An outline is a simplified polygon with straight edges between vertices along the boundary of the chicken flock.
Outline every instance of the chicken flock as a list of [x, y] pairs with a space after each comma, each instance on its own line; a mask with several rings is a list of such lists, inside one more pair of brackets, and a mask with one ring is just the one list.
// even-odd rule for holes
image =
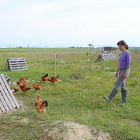
[[[40, 95], [37, 95], [37, 100], [34, 105], [35, 105], [36, 110], [41, 114], [39, 116], [41, 117], [43, 112], [46, 111], [46, 107], [48, 106], [48, 102], [47, 101], [43, 101], [40, 99]], [[15, 82], [18, 84], [16, 85], [19, 85], [21, 92], [22, 90], [25, 96], [27, 91], [28, 92], [31, 88], [26, 85], [28, 78], [29, 77], [22, 77], [24, 78], [20, 78], [19, 81]], [[42, 82], [48, 82], [48, 81], [53, 83], [54, 86], [54, 83], [58, 81], [59, 77], [59, 75], [57, 76], [53, 76], [55, 77], [48, 78], [48, 72], [47, 74], [42, 76], [42, 79], [41, 77]], [[35, 88], [36, 93], [40, 91], [41, 87], [41, 85], [37, 83], [33, 85], [34, 90]], [[18, 89], [10, 87], [12, 88], [10, 88], [13, 92], [14, 95], [17, 91], [19, 91]]]

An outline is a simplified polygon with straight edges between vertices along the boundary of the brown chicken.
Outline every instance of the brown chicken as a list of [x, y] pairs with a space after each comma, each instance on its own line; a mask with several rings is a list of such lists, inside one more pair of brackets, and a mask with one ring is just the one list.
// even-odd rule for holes
[[34, 84], [33, 87], [35, 88], [36, 92], [40, 90], [41, 88], [40, 84]]
[[46, 75], [42, 76], [42, 81], [45, 82], [46, 81], [47, 83], [48, 76], [48, 72]]
[[40, 113], [39, 117], [43, 115], [41, 114], [46, 111], [46, 107], [48, 106], [48, 102], [46, 101], [41, 101], [40, 96], [41, 95], [38, 95], [37, 100], [34, 105], [35, 105], [36, 110]]
[[23, 84], [19, 81], [18, 80], [17, 85], [20, 85], [20, 89], [24, 92], [24, 95], [26, 95], [26, 92], [31, 89], [31, 87], [30, 89], [27, 85]]
[[52, 78], [48, 79], [48, 81], [53, 82], [53, 86], [55, 82], [57, 82], [59, 78], [59, 75], [55, 77], [50, 77]]
[[18, 89], [10, 87], [10, 88], [13, 92], [14, 95], [17, 91], [20, 91]]
[[25, 84], [28, 79], [28, 77], [22, 77], [24, 78], [20, 78], [19, 81], [23, 84]]

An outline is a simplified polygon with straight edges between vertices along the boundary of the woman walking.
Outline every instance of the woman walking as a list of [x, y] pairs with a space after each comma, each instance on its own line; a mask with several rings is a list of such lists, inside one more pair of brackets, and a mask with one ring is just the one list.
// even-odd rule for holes
[[[119, 49], [121, 52], [119, 56], [119, 65], [115, 76], [119, 78], [116, 81], [114, 89], [112, 91], [108, 97], [103, 97], [106, 101], [110, 102], [117, 93], [120, 87], [121, 87], [122, 96], [122, 100], [117, 102], [119, 102], [119, 103], [123, 102], [127, 102], [127, 92], [125, 86], [125, 79], [129, 76], [130, 72], [130, 68], [131, 58], [130, 53], [126, 50], [128, 50], [128, 45], [122, 40], [117, 43], [117, 44], [119, 48]], [[118, 73], [119, 73], [119, 77], [118, 77]]]

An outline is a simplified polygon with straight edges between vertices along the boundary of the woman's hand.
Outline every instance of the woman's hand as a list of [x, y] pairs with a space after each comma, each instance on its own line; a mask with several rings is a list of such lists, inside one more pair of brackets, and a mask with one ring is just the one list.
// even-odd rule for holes
[[127, 75], [126, 72], [123, 76], [124, 80], [127, 76]]
[[115, 75], [115, 77], [118, 77], [118, 70]]
[[126, 68], [125, 74], [123, 76], [124, 79], [127, 78], [127, 75], [129, 68]]

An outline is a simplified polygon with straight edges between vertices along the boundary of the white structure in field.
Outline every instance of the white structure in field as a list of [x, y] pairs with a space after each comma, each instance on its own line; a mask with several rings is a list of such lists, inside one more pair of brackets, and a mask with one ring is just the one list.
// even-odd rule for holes
[[105, 60], [114, 59], [112, 60], [116, 59], [116, 54], [115, 53], [111, 53], [105, 52], [104, 54], [100, 54], [96, 60], [96, 61], [99, 60]]
[[103, 60], [116, 59], [116, 55], [113, 53], [108, 53], [106, 54], [100, 54], [100, 55]]
[[23, 70], [28, 70], [27, 64], [26, 63], [25, 58], [11, 58], [7, 59], [7, 64], [6, 62], [5, 68], [12, 70], [10, 71]]
[[19, 106], [19, 105], [15, 97], [12, 92], [12, 91], [9, 86], [3, 74], [1, 74], [0, 77], [0, 113], [12, 110], [20, 107]]

